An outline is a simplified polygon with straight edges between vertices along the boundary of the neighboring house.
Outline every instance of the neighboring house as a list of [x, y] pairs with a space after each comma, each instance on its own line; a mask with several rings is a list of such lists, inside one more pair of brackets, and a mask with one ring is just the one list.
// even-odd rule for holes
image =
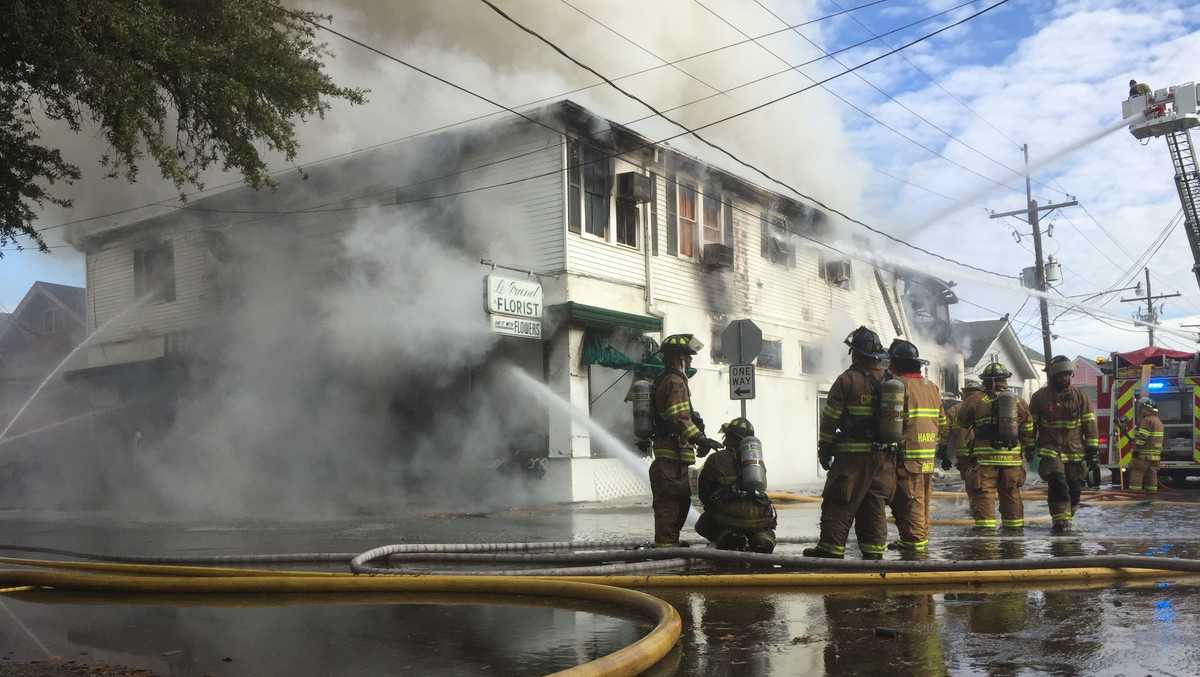
[[[739, 404], [728, 399], [729, 362], [718, 336], [731, 319], [752, 318], [762, 329], [765, 344], [757, 362], [757, 398], [747, 404], [776, 486], [819, 481], [815, 452], [819, 406], [833, 378], [849, 363], [842, 337], [860, 323], [877, 329], [886, 347], [893, 337], [911, 333], [895, 274], [812, 244], [808, 239], [833, 238], [833, 227], [824, 213], [601, 118], [571, 102], [559, 102], [531, 114], [563, 134], [522, 120], [492, 124], [472, 131], [439, 134], [421, 141], [457, 168], [479, 167], [453, 180], [428, 180], [421, 193], [392, 188], [407, 158], [419, 155], [406, 143], [309, 168], [305, 179], [285, 177], [276, 191], [230, 190], [192, 203], [192, 208], [123, 226], [80, 229], [71, 237], [86, 253], [92, 328], [111, 320], [114, 324], [88, 353], [88, 365], [79, 377], [160, 374], [211, 328], [228, 293], [218, 273], [223, 255], [248, 228], [273, 228], [293, 238], [311, 238], [314, 255], [295, 260], [295, 277], [328, 274], [352, 216], [342, 212], [272, 215], [269, 222], [230, 228], [202, 210], [283, 210], [325, 203], [349, 204], [347, 194], [383, 194], [356, 202], [418, 199], [423, 195], [507, 183], [440, 202], [450, 228], [481, 224], [512, 237], [503, 245], [463, 236], [459, 245], [470, 254], [528, 270], [541, 281], [547, 313], [542, 342], [502, 338], [507, 357], [541, 378], [559, 395], [632, 445], [632, 415], [624, 398], [628, 382], [615, 388], [623, 373], [597, 362], [601, 348], [616, 347], [637, 361], [643, 340], [678, 332], [695, 332], [709, 347], [695, 359], [691, 394], [714, 436], [720, 423], [739, 414]], [[593, 500], [642, 491], [627, 470], [594, 442], [586, 425], [551, 413], [535, 450], [547, 460], [547, 479], [559, 499]], [[920, 322], [947, 342], [949, 283], [923, 280], [908, 289], [933, 285]], [[931, 377], [949, 390], [959, 386], [964, 359], [954, 344], [928, 349]], [[144, 293], [154, 294], [144, 307], [113, 320]], [[446, 167], [421, 168], [424, 175], [438, 177]], [[854, 236], [856, 246], [869, 248], [869, 242]], [[475, 371], [463, 387], [480, 381]], [[1016, 365], [1029, 378], [1026, 360]]]
[[1026, 399], [1045, 383], [1045, 374], [1031, 359], [1031, 351], [1020, 342], [1007, 316], [998, 319], [966, 322], [960, 321], [954, 324], [955, 335], [963, 352], [967, 376], [978, 379], [981, 371], [994, 360], [999, 360], [1014, 374], [1009, 380], [1009, 387]]
[[1040, 352], [1022, 343], [1022, 347], [1034, 368], [1037, 375], [1036, 379], [1037, 383], [1030, 392], [1032, 395], [1032, 392], [1048, 383], [1048, 378], [1045, 371], [1047, 361], [1044, 355]]
[[[78, 344], [86, 335], [85, 289], [39, 281], [33, 284], [12, 313], [0, 314], [0, 430], [4, 427], [37, 386]], [[60, 379], [47, 386], [45, 395], [39, 397], [39, 406], [28, 410], [14, 428], [14, 432], [25, 429], [54, 414], [49, 404], [61, 396]]]

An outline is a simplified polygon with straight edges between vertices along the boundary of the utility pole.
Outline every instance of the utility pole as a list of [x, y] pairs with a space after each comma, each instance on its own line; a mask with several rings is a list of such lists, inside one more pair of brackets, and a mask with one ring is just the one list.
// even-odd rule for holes
[[1076, 206], [1078, 202], [1073, 199], [1066, 202], [1049, 204], [1041, 207], [1031, 196], [1031, 180], [1029, 172], [1029, 162], [1028, 143], [1022, 146], [1026, 168], [1025, 181], [1027, 204], [1026, 208], [1000, 213], [992, 212], [989, 218], [1018, 217], [1024, 213], [1024, 222], [1031, 226], [1034, 243], [1035, 265], [1035, 287], [1040, 292], [1039, 303], [1044, 356], [1048, 365], [1053, 354], [1052, 349], [1048, 305], [1045, 295], [1049, 287], [1046, 279], [1040, 225], [1040, 216], [1043, 211], [1049, 212], [1062, 207]]
[[1153, 296], [1151, 288], [1151, 283], [1148, 267], [1144, 269], [1145, 275], [1145, 297], [1141, 296], [1130, 299], [1120, 299], [1121, 302], [1125, 302], [1146, 303], [1146, 310], [1144, 314], [1139, 314], [1139, 319], [1149, 324], [1148, 329], [1149, 343], [1150, 347], [1155, 345], [1154, 334], [1154, 326], [1157, 322], [1158, 314], [1154, 307], [1154, 301], [1162, 299], [1182, 296], [1177, 292], [1172, 294]]

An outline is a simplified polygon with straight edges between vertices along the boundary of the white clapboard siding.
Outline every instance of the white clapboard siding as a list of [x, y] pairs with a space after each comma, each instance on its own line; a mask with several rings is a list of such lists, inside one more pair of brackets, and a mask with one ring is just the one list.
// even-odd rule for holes
[[467, 220], [467, 232], [484, 243], [487, 255], [498, 263], [545, 271], [563, 270], [565, 264], [563, 180], [562, 171], [563, 145], [561, 136], [540, 128], [527, 125], [514, 127], [511, 133], [498, 135], [490, 142], [468, 152], [462, 160], [461, 167], [489, 166], [462, 174], [455, 190], [468, 190], [510, 182], [510, 185], [464, 194], [459, 200], [459, 206]]
[[[201, 235], [196, 232], [173, 233], [161, 232], [156, 234], [156, 241], [170, 241], [174, 250], [175, 302], [151, 302], [120, 317], [109, 326], [98, 340], [101, 344], [188, 331], [202, 324], [212, 310], [213, 283], [205, 278], [206, 262], [204, 250], [199, 243]], [[94, 329], [120, 314], [135, 303], [134, 250], [150, 241], [143, 238], [129, 238], [110, 243], [100, 250], [87, 256], [89, 329]]]

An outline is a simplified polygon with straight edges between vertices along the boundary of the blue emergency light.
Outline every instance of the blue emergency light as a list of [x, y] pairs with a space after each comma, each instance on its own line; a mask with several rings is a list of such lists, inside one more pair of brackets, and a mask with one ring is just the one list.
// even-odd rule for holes
[[1152, 380], [1147, 383], [1147, 389], [1150, 391], [1156, 391], [1164, 389], [1167, 385], [1166, 381], [1158, 380]]

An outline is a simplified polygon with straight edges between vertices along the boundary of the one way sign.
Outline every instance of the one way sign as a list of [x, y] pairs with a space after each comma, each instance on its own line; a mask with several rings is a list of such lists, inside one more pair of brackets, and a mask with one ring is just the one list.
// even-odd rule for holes
[[755, 366], [751, 364], [730, 365], [730, 400], [746, 400], [755, 398]]

